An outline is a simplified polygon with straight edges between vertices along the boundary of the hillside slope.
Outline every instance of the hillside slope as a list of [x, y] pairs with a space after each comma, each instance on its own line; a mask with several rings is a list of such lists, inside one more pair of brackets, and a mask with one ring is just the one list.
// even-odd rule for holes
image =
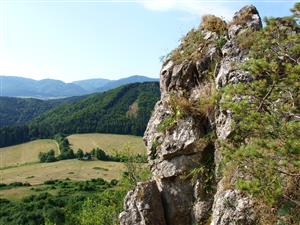
[[[59, 132], [68, 134], [77, 133], [83, 133], [98, 132], [111, 133], [128, 134], [143, 135], [146, 125], [150, 117], [150, 114], [159, 95], [158, 83], [143, 83], [141, 84], [130, 84], [101, 94], [95, 94], [75, 104], [65, 104], [58, 107], [43, 114], [34, 120], [31, 125], [32, 128], [39, 127], [47, 127], [47, 133], [43, 134], [39, 134], [48, 136]], [[135, 102], [137, 105], [137, 110], [134, 115], [130, 115], [130, 108]]]
[[29, 122], [34, 118], [47, 111], [61, 104], [68, 103], [72, 103], [80, 100], [86, 97], [84, 96], [77, 96], [75, 97], [71, 97], [62, 99], [52, 100], [42, 100], [30, 98], [24, 98], [4, 97], [0, 97], [0, 127], [11, 126], [23, 125]]

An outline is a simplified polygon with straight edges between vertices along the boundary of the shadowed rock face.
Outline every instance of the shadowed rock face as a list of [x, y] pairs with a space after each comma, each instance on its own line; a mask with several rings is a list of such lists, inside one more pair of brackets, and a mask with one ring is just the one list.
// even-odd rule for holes
[[[224, 178], [214, 174], [215, 179], [208, 184], [201, 173], [195, 176], [189, 176], [190, 172], [201, 165], [207, 165], [213, 172], [219, 166], [221, 154], [217, 144], [203, 141], [207, 135], [213, 131], [219, 140], [225, 140], [231, 132], [231, 116], [230, 111], [224, 111], [220, 108], [213, 111], [209, 111], [206, 115], [193, 113], [180, 116], [165, 130], [158, 129], [159, 126], [174, 115], [174, 107], [171, 103], [172, 98], [178, 99], [185, 98], [191, 105], [196, 104], [204, 98], [207, 85], [207, 78], [210, 68], [215, 66], [213, 86], [218, 89], [230, 83], [245, 82], [251, 81], [251, 75], [235, 67], [234, 64], [242, 62], [247, 58], [248, 50], [239, 48], [238, 35], [249, 30], [257, 30], [261, 28], [261, 22], [259, 14], [254, 6], [246, 6], [236, 13], [232, 22], [228, 26], [228, 30], [226, 34], [226, 43], [221, 49], [217, 45], [217, 41], [222, 35], [206, 30], [202, 30], [204, 40], [207, 44], [205, 50], [199, 48], [201, 57], [194, 60], [185, 60], [181, 63], [175, 62], [170, 59], [166, 61], [162, 67], [160, 77], [161, 99], [156, 105], [144, 136], [144, 140], [147, 147], [149, 163], [152, 171], [152, 180], [138, 185], [133, 191], [129, 192], [125, 200], [125, 210], [120, 216], [121, 225], [137, 224], [150, 225], [158, 225], [163, 224], [174, 225], [207, 224], [209, 219], [213, 225], [242, 224], [255, 224], [255, 218], [251, 200], [244, 196], [237, 190], [225, 190], [223, 183]], [[210, 191], [206, 190], [209, 185]]]

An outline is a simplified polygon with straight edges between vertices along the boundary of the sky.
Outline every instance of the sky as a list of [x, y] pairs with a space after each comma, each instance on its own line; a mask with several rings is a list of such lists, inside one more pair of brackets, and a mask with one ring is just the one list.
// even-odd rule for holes
[[252, 4], [257, 7], [262, 17], [269, 16], [281, 16], [290, 15], [289, 10], [296, 1], [288, 0], [258, 0], [254, 1], [236, 0], [136, 0], [6, 0], [0, 0], [0, 75], [19, 76], [40, 80], [45, 78], [58, 79], [67, 82], [86, 79], [97, 78], [117, 79], [133, 75], [143, 75], [151, 77], [159, 77], [159, 72], [162, 64], [160, 58], [167, 54], [179, 44], [180, 38], [192, 28], [199, 26], [202, 16], [206, 14], [213, 14], [229, 20], [236, 11], [246, 4]]

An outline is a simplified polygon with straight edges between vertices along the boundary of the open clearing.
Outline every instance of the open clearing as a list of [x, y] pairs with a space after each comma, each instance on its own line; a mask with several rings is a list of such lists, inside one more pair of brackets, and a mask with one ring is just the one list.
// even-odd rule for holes
[[68, 137], [70, 143], [72, 148], [76, 152], [79, 148], [85, 151], [90, 151], [94, 148], [98, 147], [102, 149], [109, 154], [114, 154], [117, 152], [121, 152], [125, 151], [127, 145], [130, 151], [135, 154], [146, 154], [146, 148], [141, 137], [129, 135], [106, 134], [94, 133], [89, 134], [75, 134]]
[[40, 184], [48, 180], [69, 178], [72, 180], [86, 180], [94, 178], [102, 178], [106, 180], [119, 179], [121, 178], [122, 172], [125, 168], [123, 163], [94, 160], [96, 161], [82, 161], [75, 159], [73, 160], [66, 160], [50, 163], [38, 163], [25, 165], [17, 167], [8, 168], [0, 170], [0, 183], [27, 182], [33, 185]]
[[37, 140], [26, 143], [8, 147], [0, 148], [0, 168], [11, 167], [34, 162], [38, 162], [38, 156], [39, 152], [46, 152], [50, 150], [51, 149], [55, 150], [56, 154], [58, 153], [58, 147], [56, 141], [48, 139], [44, 139], [40, 140]]

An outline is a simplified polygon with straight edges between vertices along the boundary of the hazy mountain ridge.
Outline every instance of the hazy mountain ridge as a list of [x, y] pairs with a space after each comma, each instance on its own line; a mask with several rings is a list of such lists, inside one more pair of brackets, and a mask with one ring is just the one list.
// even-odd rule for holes
[[116, 80], [111, 80], [99, 78], [95, 79], [89, 79], [85, 80], [75, 81], [71, 83], [66, 83], [60, 80], [50, 79], [36, 80], [28, 78], [12, 76], [0, 76], [1, 86], [1, 90], [0, 95], [10, 97], [29, 97], [45, 99], [54, 98], [59, 98], [84, 95], [93, 93], [106, 91], [120, 86], [126, 84], [134, 83], [139, 82], [143, 82], [158, 81], [158, 79], [150, 78], [143, 76], [136, 75]]
[[159, 81], [159, 79], [151, 78], [144, 76], [136, 75], [134, 75], [126, 78], [122, 78], [117, 80], [113, 80], [111, 81], [99, 88], [97, 88], [96, 92], [102, 92], [116, 88], [122, 85], [124, 85], [134, 83], [151, 82]]
[[84, 80], [74, 81], [73, 83], [79, 86], [89, 92], [93, 92], [97, 89], [100, 88], [105, 85], [111, 82], [112, 82], [112, 80], [99, 78], [97, 79], [92, 79]]

